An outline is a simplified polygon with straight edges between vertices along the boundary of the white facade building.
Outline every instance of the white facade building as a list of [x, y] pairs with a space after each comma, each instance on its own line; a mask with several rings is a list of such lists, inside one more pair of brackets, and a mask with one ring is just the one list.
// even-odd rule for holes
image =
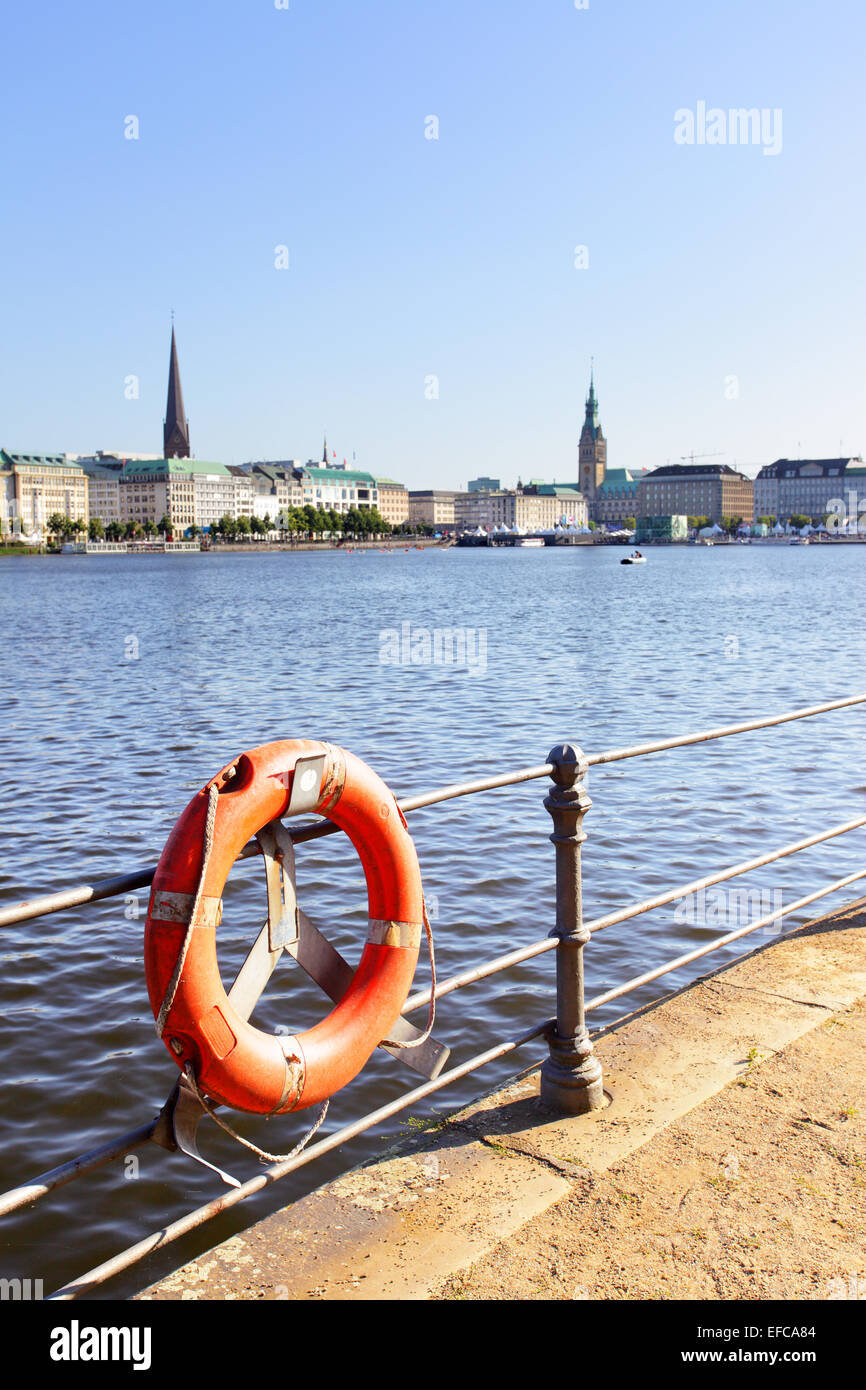
[[846, 471], [863, 464], [860, 458], [833, 458], [800, 460], [780, 459], [760, 470], [755, 481], [755, 516], [774, 516], [783, 523], [792, 515], [803, 515], [819, 519], [830, 510], [829, 505], [832, 500], [844, 497], [846, 486]]

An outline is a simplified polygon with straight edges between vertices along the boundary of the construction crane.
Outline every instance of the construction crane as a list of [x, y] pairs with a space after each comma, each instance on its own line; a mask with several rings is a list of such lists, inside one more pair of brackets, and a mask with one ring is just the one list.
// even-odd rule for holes
[[696, 459], [723, 456], [723, 451], [719, 451], [712, 453], [696, 454], [693, 452], [685, 456], [680, 456], [681, 461], [689, 462], [693, 466]]

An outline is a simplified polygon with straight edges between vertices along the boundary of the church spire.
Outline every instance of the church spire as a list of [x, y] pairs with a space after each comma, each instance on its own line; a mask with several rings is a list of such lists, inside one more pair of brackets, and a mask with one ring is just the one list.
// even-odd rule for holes
[[327, 444], [326, 433], [324, 436], [323, 459], [323, 466], [326, 467], [328, 466], [328, 459]]
[[164, 438], [163, 457], [168, 458], [190, 458], [189, 424], [185, 416], [174, 328], [172, 323], [172, 329], [166, 417], [164, 423]]

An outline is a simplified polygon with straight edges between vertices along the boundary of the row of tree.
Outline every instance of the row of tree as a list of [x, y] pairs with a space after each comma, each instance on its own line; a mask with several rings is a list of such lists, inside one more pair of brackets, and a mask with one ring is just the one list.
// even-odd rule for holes
[[166, 514], [158, 524], [149, 520], [142, 523], [135, 521], [103, 523], [99, 517], [92, 518], [87, 524], [81, 519], [74, 519], [59, 513], [54, 513], [47, 519], [46, 528], [49, 536], [56, 542], [74, 540], [85, 533], [90, 541], [108, 540], [113, 541], [153, 538], [161, 534], [170, 539], [172, 532], [171, 522]]
[[270, 531], [278, 531], [282, 536], [315, 538], [338, 535], [353, 538], [380, 536], [390, 534], [392, 529], [376, 508], [365, 510], [350, 507], [346, 512], [337, 512], [331, 509], [319, 509], [309, 504], [301, 508], [285, 508], [273, 522], [267, 514], [264, 518], [225, 515], [210, 529], [213, 540], [234, 541], [266, 537]]
[[[431, 534], [433, 528], [427, 525], [404, 524], [401, 528], [392, 528], [375, 508], [367, 510], [352, 508], [343, 513], [308, 506], [284, 510], [273, 521], [267, 513], [264, 518], [225, 515], [210, 528], [213, 541], [263, 540], [275, 530], [284, 536], [313, 538], [338, 535], [354, 538], [380, 536], [394, 532]], [[85, 533], [91, 541], [107, 540], [114, 541], [154, 538], [160, 535], [172, 539], [172, 522], [166, 514], [158, 524], [152, 521], [103, 522], [95, 517], [88, 523], [55, 512], [47, 519], [47, 531], [55, 542], [74, 540]], [[193, 525], [184, 529], [184, 536], [194, 539], [202, 534], [201, 528]]]
[[820, 515], [810, 516], [806, 514], [792, 514], [787, 517], [781, 517], [765, 515], [756, 518], [757, 522], [765, 524], [771, 528], [781, 521], [783, 525], [787, 522], [792, 528], [801, 529], [810, 524], [816, 527], [826, 526], [828, 518], [836, 514], [830, 512], [825, 512]]

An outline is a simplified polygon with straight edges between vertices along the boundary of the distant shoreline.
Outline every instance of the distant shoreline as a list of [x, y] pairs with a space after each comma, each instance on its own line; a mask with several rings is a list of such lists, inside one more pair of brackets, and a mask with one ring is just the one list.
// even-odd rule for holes
[[[232, 553], [255, 554], [266, 552], [311, 552], [368, 550], [373, 551], [403, 551], [426, 548], [446, 548], [453, 543], [427, 537], [413, 538], [396, 542], [390, 538], [383, 542], [365, 540], [351, 543], [341, 543], [322, 541], [223, 543], [202, 549], [182, 552], [166, 550], [157, 545], [150, 549], [142, 546], [127, 552], [105, 550], [103, 554], [124, 558], [140, 555], [187, 554], [213, 554]], [[60, 556], [63, 552], [59, 549], [45, 546], [17, 545], [0, 545], [0, 556], [18, 556], [27, 555]], [[79, 558], [85, 556], [85, 551], [77, 552], [66, 552], [66, 558]], [[92, 555], [101, 553], [95, 550]]]
[[306, 541], [291, 543], [272, 542], [220, 543], [209, 548], [204, 553], [214, 554], [229, 553], [258, 553], [266, 551], [279, 552], [352, 551], [359, 550], [382, 551], [386, 550], [401, 551], [424, 548], [445, 548], [452, 543], [427, 537], [411, 537], [407, 540], [398, 540], [390, 537], [383, 541], [324, 542]]
[[[149, 554], [158, 555], [177, 553], [212, 555], [229, 554], [357, 552], [407, 552], [414, 549], [512, 549], [517, 547], [499, 541], [489, 544], [479, 542], [473, 546], [460, 545], [454, 540], [442, 541], [427, 537], [412, 538], [407, 541], [389, 539], [382, 542], [362, 540], [350, 544], [324, 541], [223, 543], [197, 551], [173, 552], [156, 547], [152, 550], [138, 549], [128, 552], [103, 552], [122, 558]], [[0, 544], [0, 557], [39, 556], [60, 556], [62, 551], [44, 546]], [[645, 541], [640, 544], [647, 549], [692, 547], [696, 549], [739, 547], [737, 540], [714, 540], [711, 547], [691, 541]], [[809, 541], [810, 545], [823, 549], [836, 546], [866, 544], [865, 536], [838, 537], [821, 541]], [[785, 546], [794, 538], [786, 536], [750, 538], [745, 544], [761, 546]], [[634, 543], [621, 541], [587, 541], [580, 549], [601, 549], [622, 548]], [[546, 549], [571, 549], [577, 546], [557, 545]]]

